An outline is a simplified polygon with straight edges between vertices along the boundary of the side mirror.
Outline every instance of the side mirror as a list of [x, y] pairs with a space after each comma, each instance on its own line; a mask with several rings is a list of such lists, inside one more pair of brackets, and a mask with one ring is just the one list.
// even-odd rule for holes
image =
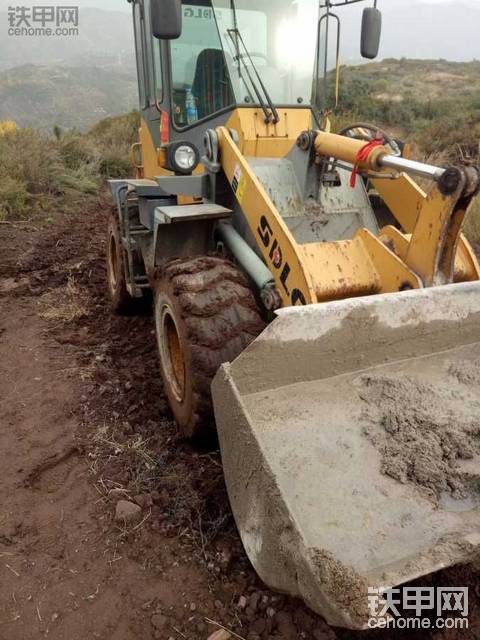
[[363, 12], [361, 38], [361, 56], [368, 59], [374, 59], [378, 56], [380, 45], [382, 26], [382, 12], [376, 8], [365, 8]]
[[151, 0], [151, 18], [152, 30], [154, 37], [158, 39], [171, 40], [179, 38], [182, 32], [182, 7], [181, 0]]

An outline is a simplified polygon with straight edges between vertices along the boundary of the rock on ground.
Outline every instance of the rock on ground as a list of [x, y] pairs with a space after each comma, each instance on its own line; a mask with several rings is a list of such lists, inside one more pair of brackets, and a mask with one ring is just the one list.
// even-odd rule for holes
[[140, 522], [142, 514], [142, 509], [137, 505], [128, 501], [121, 500], [116, 504], [115, 518], [116, 522], [128, 524], [135, 524]]

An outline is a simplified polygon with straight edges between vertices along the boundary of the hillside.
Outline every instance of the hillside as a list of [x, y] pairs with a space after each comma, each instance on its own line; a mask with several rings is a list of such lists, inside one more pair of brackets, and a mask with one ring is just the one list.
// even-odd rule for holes
[[83, 131], [104, 117], [127, 112], [138, 105], [136, 76], [132, 66], [118, 67], [91, 65], [82, 66], [47, 66], [27, 65], [0, 73], [0, 119], [14, 119], [21, 127], [29, 126], [50, 130], [55, 124], [65, 129], [75, 128]]
[[441, 61], [407, 60], [391, 60], [352, 67], [343, 67], [342, 72], [340, 117], [349, 120], [359, 118], [382, 124], [400, 131], [428, 154], [449, 150], [456, 144], [477, 145], [480, 138], [480, 62], [460, 63]]
[[[387, 59], [380, 62], [351, 66], [343, 65], [341, 73], [341, 111], [357, 113], [363, 117], [392, 126], [400, 126], [413, 133], [436, 120], [450, 117], [458, 124], [473, 112], [480, 122], [480, 62], [458, 63], [441, 60], [405, 60]], [[98, 62], [74, 66], [44, 66], [26, 65], [12, 70], [0, 72], [0, 119], [13, 119], [21, 126], [30, 126], [50, 130], [56, 124], [65, 129], [74, 128], [86, 130], [101, 118], [127, 112], [138, 105], [135, 69], [132, 62], [120, 67], [107, 58]]]
[[400, 102], [405, 100], [414, 99], [424, 102], [442, 100], [450, 98], [455, 100], [476, 97], [480, 97], [480, 62], [459, 63], [440, 60], [386, 59], [385, 60], [364, 65], [352, 66], [344, 66], [342, 70], [343, 81], [347, 86], [354, 81], [367, 84], [375, 98], [382, 101], [392, 100]]

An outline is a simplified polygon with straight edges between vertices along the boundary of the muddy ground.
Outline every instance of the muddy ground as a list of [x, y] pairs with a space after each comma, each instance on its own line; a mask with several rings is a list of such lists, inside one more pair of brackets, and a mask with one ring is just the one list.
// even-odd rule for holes
[[[314, 640], [433, 638], [440, 640], [480, 638], [479, 573], [471, 568], [456, 568], [423, 581], [421, 585], [470, 586], [471, 597], [470, 631], [356, 633], [335, 631], [293, 599], [270, 592], [259, 581], [245, 557], [229, 510], [218, 452], [195, 450], [177, 438], [159, 380], [151, 316], [121, 318], [112, 316], [105, 298], [103, 252], [104, 214], [93, 212], [38, 228], [27, 225], [0, 224], [0, 612], [0, 640], [32, 640], [45, 637], [55, 640], [205, 639], [222, 625], [232, 629], [244, 640], [304, 638]], [[122, 498], [142, 508], [129, 524], [114, 519], [117, 505]]]

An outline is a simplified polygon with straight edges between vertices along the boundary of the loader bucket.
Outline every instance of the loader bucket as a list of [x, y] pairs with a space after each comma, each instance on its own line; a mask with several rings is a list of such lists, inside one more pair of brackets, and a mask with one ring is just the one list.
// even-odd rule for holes
[[248, 556], [263, 581], [272, 588], [299, 597], [334, 626], [365, 629], [369, 621], [368, 589], [390, 589], [455, 564], [471, 562], [480, 549], [480, 284], [470, 283], [281, 310], [272, 324], [231, 364], [222, 365], [212, 385], [217, 425], [227, 486], [235, 519]]

